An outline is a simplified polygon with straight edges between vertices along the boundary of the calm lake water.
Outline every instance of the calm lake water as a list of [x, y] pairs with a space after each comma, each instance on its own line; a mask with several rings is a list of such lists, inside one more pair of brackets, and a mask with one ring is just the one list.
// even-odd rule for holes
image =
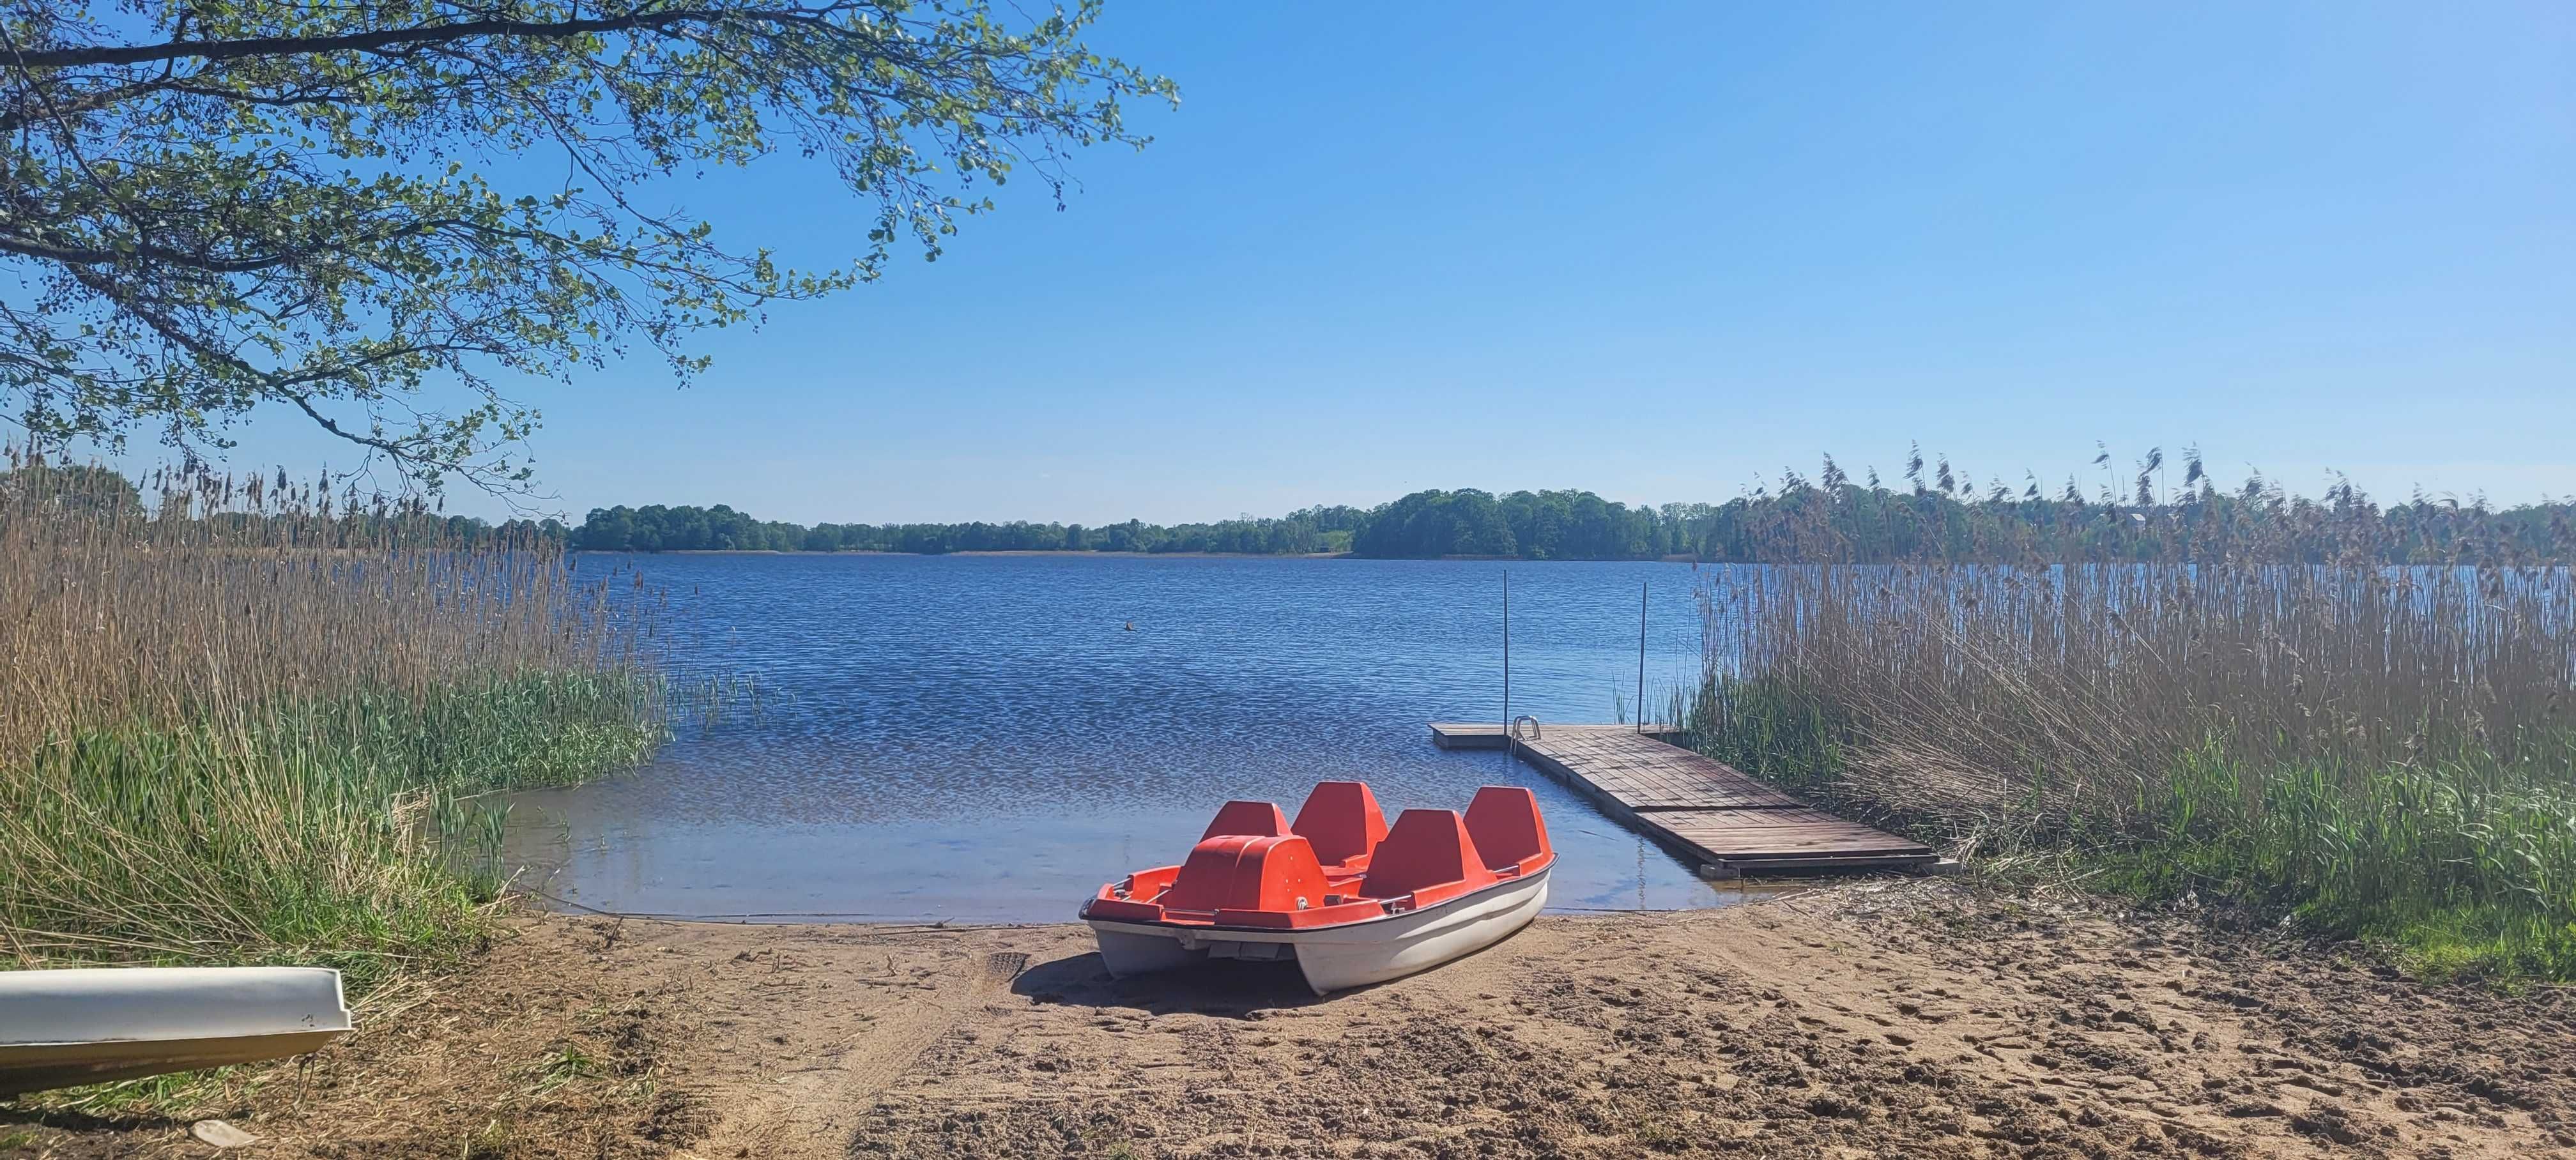
[[1696, 679], [1700, 634], [1691, 565], [1036, 556], [581, 556], [584, 578], [641, 571], [646, 589], [668, 593], [675, 632], [663, 644], [677, 678], [749, 681], [757, 704], [693, 725], [640, 771], [593, 785], [521, 795], [512, 806], [511, 851], [545, 895], [605, 910], [712, 917], [1064, 921], [1099, 884], [1135, 868], [1178, 862], [1222, 800], [1269, 799], [1292, 813], [1317, 779], [1362, 778], [1390, 813], [1412, 805], [1462, 809], [1479, 784], [1525, 784], [1538, 792], [1560, 859], [1551, 899], [1558, 908], [1673, 908], [1724, 904], [1744, 895], [1714, 886], [1540, 774], [1495, 752], [1444, 753], [1428, 742], [1428, 720], [1497, 720], [1503, 711], [1501, 590], [1509, 568], [1512, 630], [1512, 710], [1559, 722], [1613, 720], [1613, 695], [1632, 698], [1638, 677], [1640, 584], [1646, 585], [1648, 703]]

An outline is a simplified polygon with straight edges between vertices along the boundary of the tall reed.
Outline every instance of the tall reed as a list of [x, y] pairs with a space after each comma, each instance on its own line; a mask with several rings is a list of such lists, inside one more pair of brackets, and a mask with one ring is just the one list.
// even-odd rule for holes
[[362, 985], [392, 966], [445, 952], [471, 936], [493, 895], [497, 816], [471, 802], [485, 791], [587, 778], [640, 759], [662, 736], [660, 681], [640, 660], [640, 628], [602, 584], [579, 583], [555, 543], [441, 519], [418, 502], [374, 501], [281, 477], [237, 479], [194, 468], [160, 472], [142, 489], [108, 471], [13, 458], [0, 480], [0, 922], [15, 960], [329, 961], [358, 970]]
[[1698, 744], [1750, 771], [1965, 841], [2062, 846], [2113, 857], [2121, 878], [2146, 890], [2219, 889], [2291, 905], [2332, 930], [2395, 938], [2438, 960], [2576, 977], [2576, 583], [2565, 568], [2117, 565], [2038, 567], [1819, 565], [1713, 571], [1703, 587], [1708, 675], [1688, 715]]

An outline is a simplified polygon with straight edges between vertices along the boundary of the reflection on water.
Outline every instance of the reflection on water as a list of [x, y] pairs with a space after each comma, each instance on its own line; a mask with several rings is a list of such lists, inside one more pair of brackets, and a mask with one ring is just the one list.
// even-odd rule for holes
[[[1177, 862], [1223, 799], [1272, 799], [1292, 812], [1317, 779], [1366, 779], [1390, 813], [1413, 805], [1462, 809], [1478, 784], [1526, 784], [1539, 794], [1560, 859], [1551, 900], [1558, 909], [1714, 906], [1734, 898], [1544, 777], [1496, 752], [1443, 752], [1429, 745], [1425, 722], [1501, 715], [1500, 563], [1272, 559], [701, 555], [580, 558], [585, 578], [640, 566], [647, 588], [668, 593], [680, 631], [667, 647], [679, 678], [748, 678], [761, 689], [758, 708], [690, 729], [641, 771], [602, 783], [520, 795], [512, 810], [512, 851], [543, 893], [603, 910], [712, 916], [1061, 921], [1100, 883], [1136, 868]], [[1610, 720], [1614, 693], [1634, 700], [1641, 581], [1648, 584], [1647, 699], [1656, 704], [1698, 672], [1700, 627], [1686, 564], [1512, 564], [1512, 709], [1552, 721]]]

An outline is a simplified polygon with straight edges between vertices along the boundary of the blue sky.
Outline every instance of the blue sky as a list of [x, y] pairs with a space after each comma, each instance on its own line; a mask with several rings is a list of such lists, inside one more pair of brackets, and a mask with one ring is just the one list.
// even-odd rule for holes
[[[1067, 212], [1020, 184], [933, 264], [899, 261], [883, 281], [823, 302], [775, 308], [765, 330], [711, 337], [715, 369], [684, 391], [648, 360], [519, 391], [547, 414], [534, 451], [553, 506], [726, 502], [765, 518], [817, 521], [1210, 519], [1332, 502], [1372, 504], [1421, 487], [1583, 487], [1627, 501], [1722, 500], [1824, 453], [1895, 476], [1910, 439], [1985, 478], [2098, 481], [2096, 439], [2121, 461], [2198, 442], [2225, 483], [2252, 464], [2312, 495], [2336, 468], [2385, 500], [2423, 488], [2521, 503], [2576, 488], [2576, 18], [2562, 5], [2222, 5], [1204, 4], [1115, 0], [1092, 44], [1180, 81], [1183, 109], [1136, 108], [1156, 145], [1082, 153]], [[656, 188], [739, 244], [771, 244], [799, 264], [837, 264], [859, 250], [868, 215], [823, 173], [785, 157], [743, 174]], [[236, 460], [312, 465], [335, 452], [284, 415], [262, 414]]]

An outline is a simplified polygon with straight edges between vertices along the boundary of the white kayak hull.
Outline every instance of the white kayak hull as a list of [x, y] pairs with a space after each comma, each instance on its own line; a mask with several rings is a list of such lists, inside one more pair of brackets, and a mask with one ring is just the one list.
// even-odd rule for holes
[[352, 1029], [338, 971], [320, 968], [94, 968], [0, 971], [0, 1095], [288, 1057], [318, 1049]]
[[1124, 978], [1187, 967], [1212, 959], [1272, 960], [1294, 958], [1312, 991], [1321, 995], [1394, 979], [1449, 962], [1499, 942], [1529, 924], [1545, 906], [1551, 867], [1444, 904], [1383, 919], [1302, 931], [1244, 930], [1090, 919], [1105, 966], [1113, 977]]

